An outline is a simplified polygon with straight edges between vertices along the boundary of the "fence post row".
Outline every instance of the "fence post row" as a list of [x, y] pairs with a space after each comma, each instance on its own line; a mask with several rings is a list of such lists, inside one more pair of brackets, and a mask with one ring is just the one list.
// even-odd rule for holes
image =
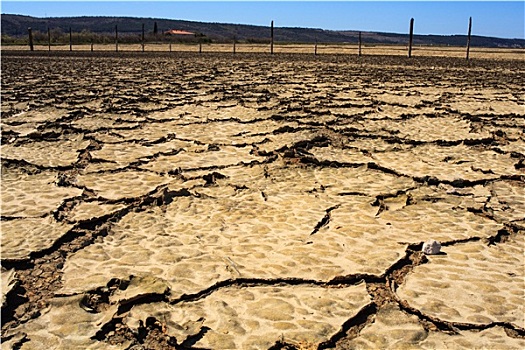
[[274, 38], [274, 22], [272, 19], [271, 24], [271, 48], [270, 53], [273, 54]]
[[469, 17], [469, 21], [468, 34], [467, 43], [466, 58], [467, 62], [469, 59], [469, 53], [470, 49], [471, 35], [472, 21], [472, 17]]
[[33, 40], [32, 32], [32, 28], [30, 26], [28, 29], [29, 43], [30, 51], [34, 51]]
[[414, 18], [411, 18], [410, 23], [409, 43], [408, 56], [410, 59], [412, 52], [413, 36], [413, 32]]
[[[414, 30], [414, 18], [410, 18], [409, 38], [408, 51], [408, 57], [412, 58], [412, 51]], [[472, 26], [472, 17], [469, 17], [468, 33], [467, 38], [466, 57], [467, 61], [469, 60]], [[272, 19], [271, 24], [271, 32], [270, 53], [274, 55], [274, 22]], [[34, 46], [32, 28], [28, 26], [28, 34], [30, 51], [34, 51]], [[142, 22], [141, 44], [142, 52], [145, 52], [145, 24]], [[362, 56], [362, 32], [358, 31], [358, 56]], [[115, 49], [117, 53], [119, 49], [118, 44], [118, 26], [115, 24]], [[47, 27], [48, 51], [51, 51], [51, 34], [50, 27]], [[72, 51], [72, 28], [69, 26], [69, 51]], [[233, 54], [236, 54], [236, 45], [237, 39], [235, 35], [233, 38]], [[316, 36], [314, 50], [314, 55], [318, 55], [318, 41]], [[91, 44], [91, 50], [93, 53], [94, 47], [94, 43], [93, 38], [90, 40]], [[202, 53], [202, 43], [199, 39], [199, 53]], [[155, 21], [154, 34], [158, 34], [157, 24]], [[169, 47], [169, 51], [172, 52], [172, 46], [170, 42]]]

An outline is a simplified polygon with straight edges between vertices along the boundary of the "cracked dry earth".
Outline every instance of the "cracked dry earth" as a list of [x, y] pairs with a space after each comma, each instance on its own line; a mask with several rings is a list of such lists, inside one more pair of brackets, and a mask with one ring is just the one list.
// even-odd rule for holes
[[[2, 56], [2, 222], [2, 349], [359, 349], [458, 348], [525, 349], [524, 291], [525, 173], [525, 62], [431, 58], [283, 55], [176, 54], [88, 53], [40, 55], [6, 52]], [[442, 242], [442, 254], [425, 256], [421, 252], [422, 243], [430, 239]]]

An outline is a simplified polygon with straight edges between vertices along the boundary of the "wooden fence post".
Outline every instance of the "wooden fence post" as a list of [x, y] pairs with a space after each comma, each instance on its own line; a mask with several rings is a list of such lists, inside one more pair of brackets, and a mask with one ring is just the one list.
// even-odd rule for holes
[[32, 28], [30, 26], [28, 29], [29, 43], [30, 51], [34, 51], [33, 40], [32, 32]]
[[271, 48], [270, 53], [273, 54], [274, 52], [273, 53], [274, 39], [274, 22], [272, 19], [271, 24]]
[[172, 43], [169, 43], [169, 52], [172, 52]]
[[362, 54], [362, 34], [360, 30], [358, 37], [358, 56], [360, 57]]
[[70, 26], [69, 28], [69, 41], [70, 51], [72, 51], [72, 30]]
[[315, 57], [317, 54], [317, 45], [318, 47], [317, 37], [315, 41], [314, 52]]
[[413, 32], [414, 18], [411, 18], [410, 23], [409, 43], [408, 53], [408, 57], [410, 58], [412, 54], [413, 35]]
[[236, 54], [236, 36], [234, 36], [233, 41], [233, 54]]
[[51, 51], [51, 38], [50, 29], [48, 26], [47, 30], [48, 38], [48, 51]]
[[471, 16], [469, 19], [468, 35], [467, 42], [466, 59], [468, 62], [469, 58], [470, 45], [471, 37], [472, 19], [472, 17]]
[[115, 26], [115, 44], [116, 52], [118, 52], [118, 28], [116, 24]]
[[93, 51], [93, 39], [91, 39], [91, 47], [90, 48], [92, 53]]
[[203, 53], [202, 52], [202, 44], [203, 43], [199, 42], [199, 54]]
[[141, 40], [142, 52], [144, 52], [145, 48], [144, 37], [145, 39], [145, 35], [144, 33], [145, 29], [145, 25], [146, 24], [142, 23], [142, 29]]

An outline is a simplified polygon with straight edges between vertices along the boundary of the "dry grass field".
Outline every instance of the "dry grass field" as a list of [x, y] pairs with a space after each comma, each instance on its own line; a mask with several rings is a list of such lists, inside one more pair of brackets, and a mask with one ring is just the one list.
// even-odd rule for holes
[[[525, 199], [525, 63], [515, 51], [473, 50], [473, 61], [467, 62], [462, 51], [441, 51], [434, 56], [417, 49], [410, 60], [400, 48], [369, 54], [374, 48], [364, 48], [365, 56], [332, 54], [323, 46], [315, 57], [311, 47], [296, 48], [306, 53], [283, 53], [278, 46], [274, 55], [252, 52], [238, 45], [238, 54], [212, 52], [202, 52], [134, 52], [2, 51], [1, 185], [2, 349], [481, 349], [525, 349], [524, 289]], [[422, 254], [422, 243], [432, 239], [441, 242], [441, 254]]]
[[[182, 52], [191, 52], [196, 53], [200, 51], [204, 53], [233, 53], [233, 44], [202, 44], [199, 48], [199, 44], [191, 44], [147, 43], [144, 48], [144, 52]], [[525, 56], [525, 49], [514, 48], [500, 49], [471, 47], [470, 52], [470, 59], [508, 59], [523, 60]], [[466, 58], [466, 47], [459, 47], [414, 46], [411, 55], [425, 57], [449, 57]], [[408, 52], [407, 47], [398, 45], [378, 45], [362, 44], [362, 55], [383, 56], [387, 55], [398, 56], [407, 56]], [[357, 55], [359, 51], [357, 44], [325, 44], [319, 43], [317, 47], [317, 54], [342, 55]], [[275, 43], [274, 48], [274, 54], [315, 54], [315, 44], [285, 44]], [[235, 53], [270, 53], [270, 44], [252, 44], [236, 43], [235, 48]], [[138, 44], [118, 44], [118, 50], [122, 52], [142, 52], [142, 46]], [[116, 44], [93, 44], [93, 51], [116, 51]], [[29, 51], [29, 46], [10, 45], [2, 47], [2, 50], [17, 51]], [[72, 51], [91, 51], [91, 45], [75, 45], [71, 46]], [[51, 51], [70, 51], [70, 45], [51, 45]], [[49, 47], [45, 45], [34, 45], [34, 51], [49, 51]]]

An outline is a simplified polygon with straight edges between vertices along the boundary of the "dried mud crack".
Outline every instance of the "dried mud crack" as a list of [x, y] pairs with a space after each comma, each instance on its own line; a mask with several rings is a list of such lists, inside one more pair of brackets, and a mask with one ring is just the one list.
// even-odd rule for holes
[[[446, 58], [356, 57], [295, 55], [215, 54], [47, 53], [2, 52], [2, 259], [2, 347], [8, 349], [84, 348], [95, 349], [213, 349], [512, 348], [525, 348], [523, 285], [525, 206], [523, 81], [525, 70], [522, 60], [480, 60], [469, 62]], [[431, 238], [441, 242], [442, 253], [428, 256], [421, 253], [422, 244]]]

